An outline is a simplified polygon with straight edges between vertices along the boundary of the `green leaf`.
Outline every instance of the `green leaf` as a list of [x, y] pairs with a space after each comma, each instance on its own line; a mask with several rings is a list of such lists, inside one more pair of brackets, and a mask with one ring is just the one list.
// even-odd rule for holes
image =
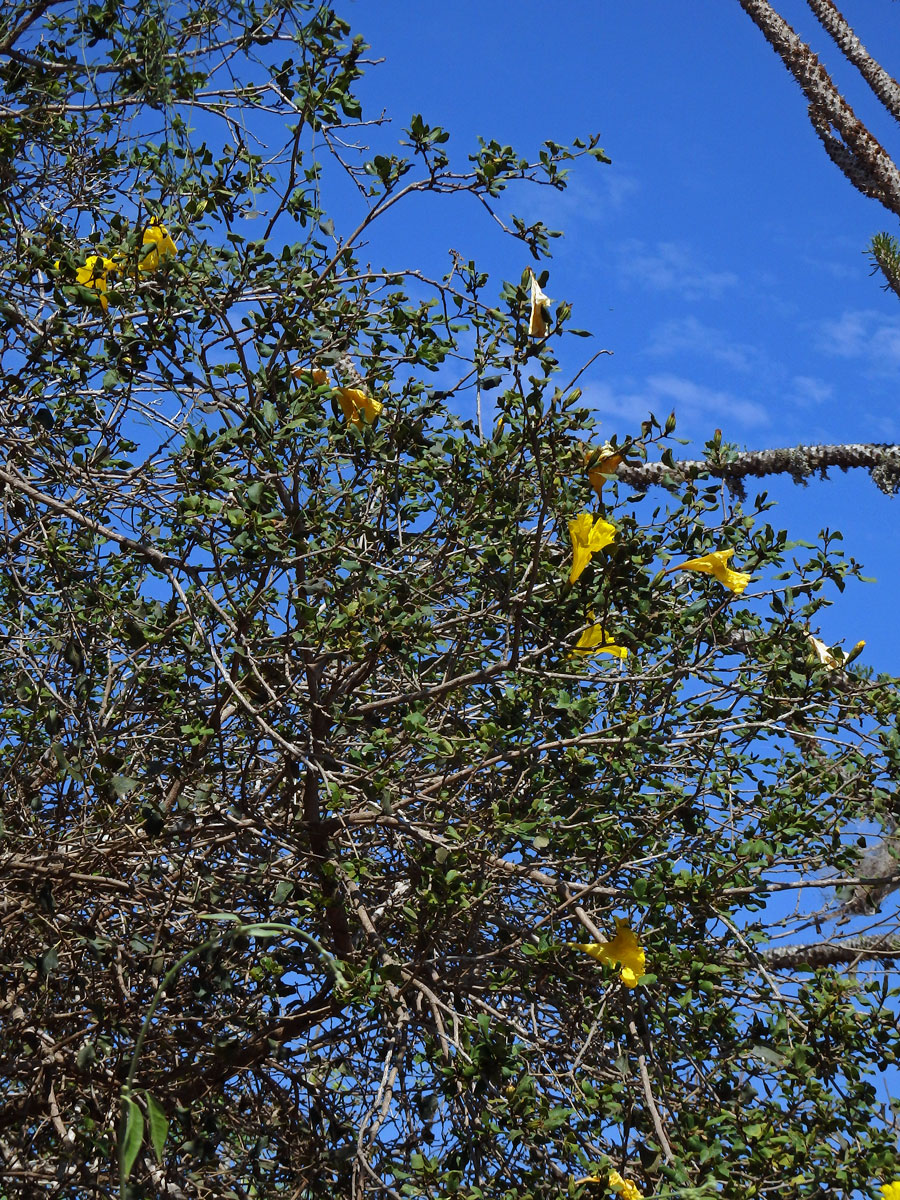
[[162, 1162], [163, 1151], [168, 1132], [169, 1122], [161, 1106], [149, 1092], [145, 1092], [149, 1124], [151, 1142], [158, 1161]]
[[111, 781], [111, 785], [119, 798], [126, 796], [138, 786], [139, 780], [129, 777], [121, 775], [114, 775]]
[[144, 1120], [140, 1108], [134, 1098], [129, 1096], [125, 1101], [125, 1125], [124, 1136], [121, 1143], [121, 1173], [123, 1182], [127, 1182], [130, 1176], [143, 1142], [144, 1130]]
[[51, 947], [41, 955], [38, 961], [38, 967], [41, 974], [45, 976], [56, 970], [59, 964], [59, 957], [56, 947]]

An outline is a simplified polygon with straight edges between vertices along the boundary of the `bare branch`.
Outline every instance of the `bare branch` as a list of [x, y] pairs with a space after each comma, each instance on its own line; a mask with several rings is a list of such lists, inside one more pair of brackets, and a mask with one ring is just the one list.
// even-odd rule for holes
[[828, 965], [854, 964], [865, 959], [888, 959], [900, 957], [900, 936], [865, 935], [838, 942], [825, 942], [806, 945], [795, 945], [768, 949], [763, 952], [766, 962], [773, 968], [806, 968], [817, 969]]
[[728, 461], [700, 460], [673, 461], [671, 465], [659, 462], [641, 464], [623, 463], [615, 474], [631, 487], [640, 488], [663, 485], [677, 486], [687, 480], [706, 475], [724, 479], [733, 490], [740, 491], [740, 481], [750, 477], [760, 478], [771, 475], [789, 475], [797, 483], [803, 483], [814, 474], [824, 475], [830, 467], [838, 467], [842, 469], [861, 468], [868, 470], [879, 489], [888, 494], [894, 494], [900, 484], [900, 446], [893, 444], [858, 444], [805, 446], [743, 452]]
[[900, 85], [868, 52], [832, 0], [807, 0], [810, 8], [846, 58], [857, 68], [876, 96], [894, 117], [900, 121]]
[[833, 161], [861, 192], [878, 200], [893, 213], [900, 215], [900, 173], [890, 156], [860, 120], [840, 93], [818, 57], [766, 0], [739, 0], [740, 5], [758, 27], [796, 81], [809, 102], [810, 120]]

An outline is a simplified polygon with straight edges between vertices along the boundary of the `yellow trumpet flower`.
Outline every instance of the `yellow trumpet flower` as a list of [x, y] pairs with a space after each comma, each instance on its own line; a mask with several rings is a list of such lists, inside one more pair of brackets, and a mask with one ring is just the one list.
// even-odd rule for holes
[[609, 1188], [625, 1200], [644, 1200], [642, 1194], [633, 1181], [624, 1179], [617, 1171], [613, 1170], [609, 1173]]
[[177, 255], [177, 246], [165, 226], [153, 219], [143, 231], [140, 267], [141, 272], [153, 272], [157, 270], [162, 262]]
[[620, 646], [611, 638], [600, 624], [595, 624], [583, 632], [570, 655], [581, 654], [608, 653], [617, 658], [624, 660], [628, 654], [627, 648]]
[[[76, 270], [76, 282], [82, 286], [96, 290], [99, 294], [99, 302], [105, 313], [108, 309], [107, 284], [107, 277], [109, 273], [115, 273], [117, 269], [116, 264], [113, 260], [100, 255], [91, 255], [86, 260], [85, 264]], [[55, 268], [60, 269], [60, 260], [55, 263]]]
[[733, 570], [727, 565], [727, 561], [734, 553], [734, 548], [711, 552], [706, 555], [667, 569], [667, 573], [672, 571], [691, 570], [712, 575], [727, 588], [735, 594], [742, 594], [752, 578], [751, 574]]
[[645, 972], [646, 961], [644, 951], [640, 944], [636, 935], [626, 920], [615, 917], [617, 933], [611, 941], [595, 943], [569, 943], [572, 947], [582, 951], [598, 961], [610, 966], [621, 965], [620, 978], [629, 989], [635, 987], [639, 979]]
[[345, 417], [349, 422], [359, 427], [364, 419], [366, 423], [373, 424], [382, 411], [383, 407], [382, 403], [361, 389], [349, 387], [338, 388], [338, 401]]
[[613, 541], [616, 527], [599, 517], [594, 521], [590, 512], [585, 511], [568, 523], [573, 552], [573, 562], [568, 581], [574, 583], [588, 564], [593, 554], [604, 548]]

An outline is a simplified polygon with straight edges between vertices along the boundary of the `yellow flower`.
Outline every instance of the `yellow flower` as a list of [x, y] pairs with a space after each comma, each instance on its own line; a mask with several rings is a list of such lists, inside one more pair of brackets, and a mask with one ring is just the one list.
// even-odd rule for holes
[[375, 423], [383, 408], [381, 402], [370, 396], [364, 390], [348, 387], [338, 388], [338, 400], [344, 415], [347, 420], [357, 426], [361, 425], [363, 419], [369, 424]]
[[596, 943], [570, 943], [573, 947], [581, 950], [600, 962], [610, 966], [621, 965], [620, 977], [627, 987], [633, 988], [645, 971], [645, 954], [634, 932], [627, 921], [617, 917], [615, 921], [617, 930], [615, 937], [611, 941]]
[[[108, 311], [107, 284], [107, 275], [117, 270], [115, 262], [101, 255], [91, 255], [86, 260], [85, 264], [76, 270], [76, 282], [81, 285], [96, 290], [99, 294], [99, 301], [104, 311]], [[60, 263], [58, 259], [55, 264], [56, 268], [60, 269]]]
[[611, 942], [569, 942], [570, 946], [587, 954], [593, 959], [612, 967], [618, 965], [622, 966], [622, 981], [627, 988], [633, 988], [641, 977], [647, 964], [646, 957], [634, 931], [626, 920], [616, 917], [616, 935]]
[[154, 219], [149, 224], [144, 230], [142, 240], [142, 256], [139, 269], [144, 272], [152, 272], [158, 269], [162, 261], [175, 256], [177, 252], [177, 246], [171, 237], [166, 227]]
[[614, 1170], [609, 1173], [609, 1185], [610, 1189], [619, 1195], [625, 1200], [644, 1200], [642, 1194], [633, 1181], [624, 1179], [617, 1171]]
[[890, 1183], [881, 1185], [879, 1189], [881, 1192], [884, 1200], [900, 1200], [900, 1179]]
[[596, 624], [584, 631], [572, 651], [573, 656], [577, 653], [585, 654], [602, 653], [607, 653], [624, 660], [628, 654], [627, 648], [617, 645], [600, 624]]
[[621, 454], [605, 452], [612, 449], [607, 443], [599, 452], [599, 457], [593, 465], [589, 466], [591, 460], [597, 452], [588, 448], [584, 454], [584, 461], [588, 476], [588, 480], [598, 496], [602, 499], [602, 489], [610, 476], [614, 475], [624, 460]]
[[542, 338], [547, 336], [550, 327], [548, 316], [544, 307], [552, 302], [542, 291], [534, 274], [530, 270], [530, 295], [529, 336]]
[[575, 582], [590, 561], [592, 555], [602, 549], [613, 541], [616, 529], [610, 523], [599, 517], [594, 521], [590, 513], [586, 511], [568, 523], [573, 550], [573, 563], [569, 577], [569, 583]]
[[750, 574], [733, 570], [727, 566], [727, 561], [734, 553], [734, 549], [726, 549], [713, 552], [668, 569], [668, 571], [683, 570], [692, 570], [712, 575], [727, 588], [736, 594], [741, 594], [753, 578]]
[[297, 364], [292, 367], [291, 373], [294, 379], [300, 379], [304, 376], [310, 377], [315, 387], [325, 386], [331, 384], [327, 371], [321, 368], [311, 368], [304, 365]]

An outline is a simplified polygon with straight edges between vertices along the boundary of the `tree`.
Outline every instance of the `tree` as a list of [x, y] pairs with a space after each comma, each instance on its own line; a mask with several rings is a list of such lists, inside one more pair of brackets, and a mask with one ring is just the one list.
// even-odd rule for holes
[[[624, 1195], [846, 1195], [897, 1174], [895, 1118], [872, 1084], [900, 1050], [894, 991], [884, 973], [899, 950], [893, 914], [808, 948], [808, 925], [848, 915], [838, 901], [814, 913], [819, 888], [857, 887], [855, 822], [892, 810], [900, 752], [896, 682], [809, 638], [817, 613], [859, 568], [833, 535], [804, 547], [769, 525], [766, 496], [747, 501], [715, 479], [740, 458], [714, 438], [705, 470], [677, 467], [655, 418], [602, 447], [565, 362], [571, 311], [543, 296], [550, 230], [513, 218], [506, 231], [523, 242], [523, 278], [494, 287], [476, 265], [452, 255], [445, 278], [363, 262], [360, 247], [383, 213], [428, 191], [487, 206], [518, 180], [565, 187], [565, 164], [578, 154], [606, 159], [596, 140], [540, 147], [533, 160], [492, 141], [456, 165], [444, 130], [414, 116], [400, 146], [369, 158], [346, 143], [364, 119], [354, 95], [366, 48], [331, 9], [291, 0], [221, 6], [19, 5], [2, 36], [4, 175], [0, 228], [4, 456], [0, 763], [4, 780], [0, 1174], [5, 1195], [235, 1197]], [[321, 201], [336, 171], [354, 183], [360, 209], [343, 230]]]

